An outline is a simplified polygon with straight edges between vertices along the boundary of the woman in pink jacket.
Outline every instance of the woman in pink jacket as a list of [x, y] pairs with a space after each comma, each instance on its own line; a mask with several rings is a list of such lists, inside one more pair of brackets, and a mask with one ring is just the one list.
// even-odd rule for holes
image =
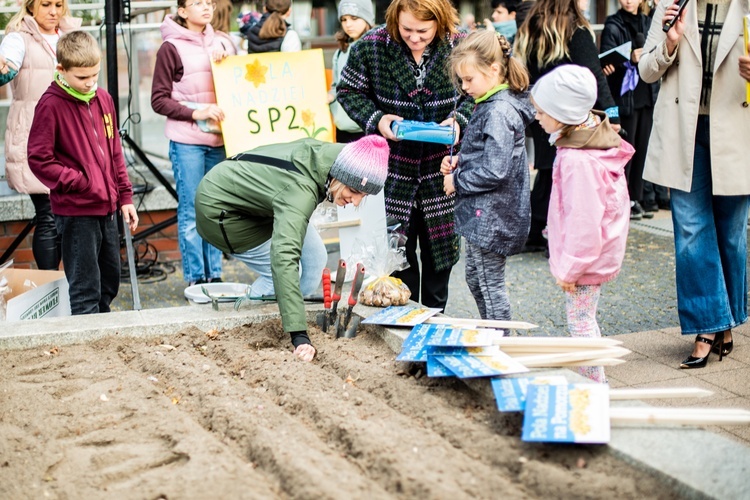
[[217, 105], [211, 67], [211, 60], [219, 62], [236, 51], [229, 38], [216, 36], [211, 23], [216, 5], [212, 0], [177, 0], [177, 14], [166, 17], [160, 28], [164, 42], [157, 53], [152, 85], [151, 105], [156, 113], [166, 116], [165, 135], [169, 140], [169, 153], [179, 200], [177, 209], [178, 225], [178, 237], [182, 259], [183, 278], [189, 285], [221, 281], [222, 265], [220, 251], [201, 238], [196, 229], [194, 200], [198, 185], [205, 174], [226, 157], [219, 123], [224, 119], [224, 111]]
[[[558, 284], [566, 293], [566, 308], [569, 330], [572, 337], [601, 337], [596, 318], [596, 311], [602, 283], [612, 280], [619, 273], [625, 252], [630, 213], [630, 203], [624, 169], [635, 150], [615, 132], [603, 112], [591, 111], [597, 96], [597, 80], [588, 68], [574, 65], [563, 65], [543, 76], [532, 89], [532, 101], [537, 111], [536, 118], [557, 149], [547, 224], [551, 271]], [[595, 381], [605, 383], [604, 370], [600, 367], [581, 367], [578, 372]]]

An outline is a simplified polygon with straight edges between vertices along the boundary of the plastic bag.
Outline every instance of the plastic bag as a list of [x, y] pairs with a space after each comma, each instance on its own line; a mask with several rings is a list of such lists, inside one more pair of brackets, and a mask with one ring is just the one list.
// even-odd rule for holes
[[322, 232], [333, 227], [338, 220], [337, 212], [335, 207], [324, 204], [320, 204], [313, 213], [310, 218], [310, 223], [315, 227], [318, 232]]
[[393, 305], [403, 305], [407, 303], [411, 295], [409, 288], [400, 279], [390, 276], [381, 276], [372, 281], [361, 290], [359, 297], [359, 302], [366, 305], [383, 307], [387, 307]]
[[4, 321], [6, 318], [7, 305], [7, 301], [6, 297], [11, 294], [12, 290], [5, 275], [5, 271], [10, 268], [13, 264], [13, 260], [11, 260], [0, 267], [0, 321]]
[[406, 259], [405, 248], [406, 237], [402, 234], [394, 231], [389, 231], [383, 235], [376, 235], [364, 242], [360, 240], [355, 241], [352, 257], [355, 261], [363, 263], [370, 277], [364, 284], [357, 301], [365, 305], [383, 307], [406, 304], [410, 297], [411, 293], [407, 286], [399, 279], [390, 276], [393, 272], [405, 269], [409, 266]]

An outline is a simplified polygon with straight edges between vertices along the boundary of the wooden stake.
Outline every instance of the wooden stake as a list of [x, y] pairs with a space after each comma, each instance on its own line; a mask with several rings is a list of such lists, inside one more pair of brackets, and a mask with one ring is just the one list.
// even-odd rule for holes
[[437, 317], [433, 316], [424, 321], [424, 323], [433, 324], [439, 324], [452, 325], [462, 327], [471, 327], [475, 328], [480, 327], [487, 328], [510, 329], [532, 329], [539, 326], [530, 323], [518, 321], [485, 320], [481, 319], [457, 318], [453, 318], [445, 316]]
[[514, 360], [528, 367], [553, 366], [558, 366], [562, 363], [567, 363], [600, 358], [618, 358], [630, 353], [630, 350], [620, 347], [609, 347], [609, 348], [589, 350], [584, 350], [552, 354], [543, 354], [531, 356], [515, 357]]
[[750, 411], [739, 409], [686, 408], [618, 407], [610, 407], [610, 425], [641, 424], [667, 424], [690, 425], [745, 425], [750, 424]]
[[560, 367], [593, 366], [613, 366], [623, 364], [627, 361], [615, 358], [596, 358], [594, 359], [587, 359], [569, 362], [558, 362], [546, 360], [530, 361], [526, 361], [522, 364], [528, 368]]
[[560, 337], [501, 337], [494, 339], [493, 343], [500, 345], [502, 349], [527, 347], [536, 349], [537, 347], [572, 348], [590, 348], [611, 347], [621, 345], [622, 341], [606, 338], [582, 338]]
[[707, 397], [713, 394], [713, 391], [699, 388], [690, 387], [686, 388], [631, 388], [609, 389], [610, 400], [656, 399], [659, 398], [672, 398]]
[[564, 367], [587, 366], [614, 366], [626, 363], [626, 360], [621, 359], [617, 358], [598, 358], [594, 359], [589, 359], [566, 363], [559, 363], [555, 366]]

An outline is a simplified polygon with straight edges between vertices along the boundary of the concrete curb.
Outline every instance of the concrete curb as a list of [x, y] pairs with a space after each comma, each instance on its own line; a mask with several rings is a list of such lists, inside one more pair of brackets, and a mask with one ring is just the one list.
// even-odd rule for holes
[[[715, 498], [720, 499], [750, 498], [750, 450], [741, 444], [702, 429], [665, 427], [621, 427], [612, 429], [610, 444], [606, 449], [615, 456], [669, 483], [681, 497], [693, 499]], [[230, 304], [221, 304], [219, 312], [212, 310], [210, 306], [199, 307], [189, 306], [147, 310], [114, 312], [109, 314], [58, 318], [44, 318], [40, 320], [6, 323], [0, 336], [0, 349], [23, 349], [51, 345], [67, 345], [96, 340], [107, 336], [118, 335], [144, 338], [177, 332], [188, 327], [225, 329], [280, 318], [275, 304], [261, 304], [235, 312]], [[368, 331], [380, 336], [396, 354], [410, 330], [364, 325]], [[468, 387], [484, 400], [494, 401], [490, 383], [485, 379], [464, 380]], [[532, 370], [537, 374], [564, 375], [570, 382], [581, 382], [587, 379], [567, 369]], [[357, 305], [353, 313], [365, 318], [380, 309]], [[314, 304], [306, 307], [309, 322], [314, 322], [316, 314], [322, 310], [322, 305]], [[612, 405], [629, 406], [648, 406], [640, 401], [616, 402]]]

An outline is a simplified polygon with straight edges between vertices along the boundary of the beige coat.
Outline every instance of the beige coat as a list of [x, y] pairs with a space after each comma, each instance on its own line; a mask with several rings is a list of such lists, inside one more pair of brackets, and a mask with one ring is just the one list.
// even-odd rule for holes
[[[23, 61], [17, 75], [11, 82], [13, 98], [8, 114], [5, 138], [6, 174], [9, 186], [18, 192], [31, 194], [48, 193], [50, 192], [30, 171], [27, 160], [27, 143], [36, 104], [53, 79], [56, 66], [56, 56], [51, 46], [43, 39], [36, 22], [30, 15], [23, 19], [19, 32], [23, 37], [26, 48]], [[80, 27], [81, 20], [77, 18], [63, 17], [60, 24], [61, 35], [66, 31], [71, 31]]]
[[[689, 192], [691, 185], [695, 140], [702, 78], [700, 35], [698, 30], [696, 1], [688, 2], [685, 14], [685, 32], [672, 58], [668, 58], [665, 45], [666, 37], [662, 30], [662, 19], [668, 1], [662, 0], [655, 13], [638, 68], [642, 79], [650, 83], [662, 78], [661, 88], [655, 108], [654, 120], [643, 177], [648, 181]], [[714, 68], [710, 108], [710, 129], [713, 195], [750, 195], [750, 109], [746, 100], [746, 82], [739, 74], [738, 58], [743, 54], [743, 15], [748, 14], [748, 0], [731, 0], [727, 17], [720, 36]]]

